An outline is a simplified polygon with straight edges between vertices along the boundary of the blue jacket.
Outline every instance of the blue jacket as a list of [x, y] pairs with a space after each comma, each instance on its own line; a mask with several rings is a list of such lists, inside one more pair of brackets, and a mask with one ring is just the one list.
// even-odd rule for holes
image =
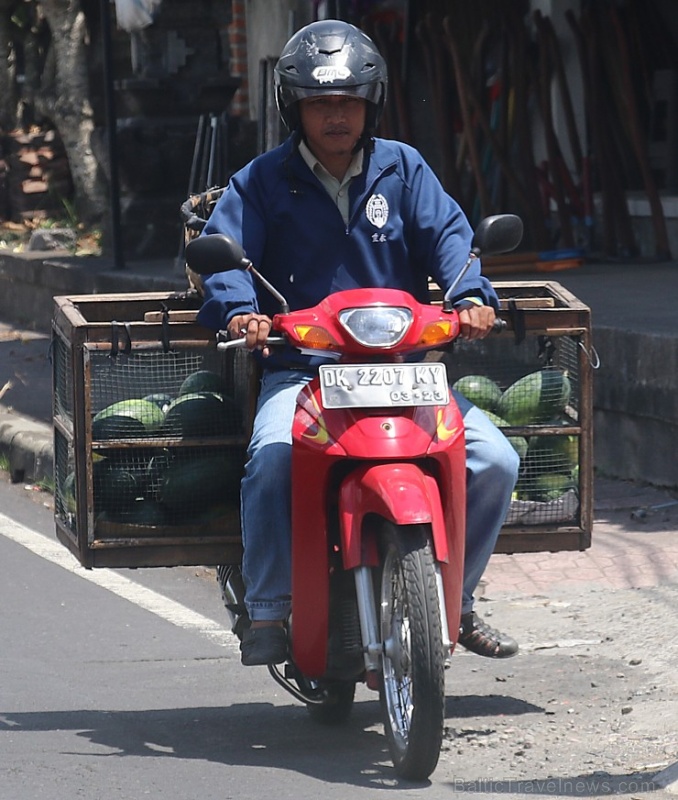
[[[357, 287], [387, 287], [407, 290], [422, 302], [427, 302], [429, 275], [445, 290], [468, 258], [473, 232], [460, 207], [443, 189], [435, 174], [415, 149], [398, 141], [375, 139], [373, 152], [366, 152], [363, 171], [349, 186], [350, 218], [347, 226], [330, 196], [302, 158], [291, 137], [280, 146], [259, 156], [233, 176], [209, 218], [204, 234], [226, 233], [241, 243], [256, 268], [286, 297], [292, 310], [315, 305], [332, 292]], [[278, 310], [277, 303], [263, 287], [255, 286], [250, 274], [237, 270], [212, 275], [204, 279], [205, 299], [198, 316], [199, 323], [211, 329], [223, 329], [234, 315], [254, 311], [272, 316]], [[457, 288], [454, 300], [473, 295], [497, 308], [497, 296], [476, 261]]]

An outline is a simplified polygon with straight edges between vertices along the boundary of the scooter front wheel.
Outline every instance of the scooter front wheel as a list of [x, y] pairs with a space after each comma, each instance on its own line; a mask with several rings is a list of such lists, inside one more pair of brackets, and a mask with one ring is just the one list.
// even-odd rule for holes
[[430, 543], [430, 529], [423, 525], [400, 526], [384, 520], [380, 534], [381, 567], [377, 590], [377, 600], [380, 610], [381, 638], [383, 645], [380, 697], [387, 740], [396, 771], [403, 778], [415, 781], [427, 779], [437, 765], [442, 741], [444, 720], [444, 655], [440, 614], [437, 593], [435, 565]]

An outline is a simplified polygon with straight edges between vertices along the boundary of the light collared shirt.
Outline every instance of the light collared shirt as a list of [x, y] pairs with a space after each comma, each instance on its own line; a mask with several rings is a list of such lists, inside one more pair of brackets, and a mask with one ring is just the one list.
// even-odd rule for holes
[[332, 175], [328, 171], [309, 149], [306, 143], [302, 140], [299, 144], [299, 151], [306, 163], [321, 183], [337, 206], [346, 225], [349, 220], [349, 197], [348, 192], [351, 181], [363, 171], [363, 149], [354, 155], [342, 180], [340, 181]]

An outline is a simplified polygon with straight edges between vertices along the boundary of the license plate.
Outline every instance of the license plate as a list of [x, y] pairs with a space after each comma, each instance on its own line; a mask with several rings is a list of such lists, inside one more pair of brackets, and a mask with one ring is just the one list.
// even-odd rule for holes
[[392, 364], [322, 365], [319, 370], [322, 401], [325, 408], [422, 406], [443, 405], [448, 402], [449, 392], [445, 364], [438, 362], [428, 363]]

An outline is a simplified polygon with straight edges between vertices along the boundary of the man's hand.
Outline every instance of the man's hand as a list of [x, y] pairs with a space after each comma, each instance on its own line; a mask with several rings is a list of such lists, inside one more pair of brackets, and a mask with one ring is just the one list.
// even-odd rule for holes
[[492, 327], [496, 317], [494, 308], [490, 306], [474, 306], [476, 305], [459, 310], [460, 334], [462, 338], [470, 340], [484, 338], [492, 331]]
[[227, 329], [231, 338], [234, 339], [245, 337], [247, 348], [251, 350], [257, 349], [261, 350], [264, 357], [269, 356], [269, 349], [266, 345], [266, 341], [271, 332], [272, 322], [269, 316], [251, 313], [234, 316], [228, 324]]

